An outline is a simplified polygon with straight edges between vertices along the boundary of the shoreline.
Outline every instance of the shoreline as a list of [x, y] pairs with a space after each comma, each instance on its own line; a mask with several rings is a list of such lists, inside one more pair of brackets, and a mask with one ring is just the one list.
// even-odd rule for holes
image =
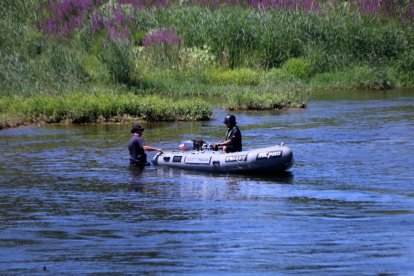
[[[230, 111], [256, 112], [268, 110], [278, 111], [297, 110], [306, 109], [314, 94], [320, 95], [324, 98], [341, 98], [343, 94], [350, 95], [354, 99], [363, 99], [372, 93], [384, 93], [388, 96], [393, 94], [399, 95], [413, 92], [413, 86], [388, 90], [357, 90], [353, 89], [327, 90], [323, 89], [311, 92], [307, 101], [288, 105], [277, 105], [279, 108], [229, 108], [229, 104], [214, 98], [215, 103], [209, 100], [191, 99], [174, 99], [157, 96], [138, 97], [131, 101], [131, 94], [121, 94], [117, 95], [105, 93], [95, 95], [74, 93], [64, 96], [37, 96], [25, 99], [14, 97], [12, 102], [4, 100], [8, 97], [0, 97], [0, 109], [7, 111], [0, 114], [0, 130], [29, 126], [37, 126], [58, 124], [59, 125], [116, 124], [120, 125], [135, 122], [143, 123], [156, 122], [195, 121], [210, 120], [214, 109], [220, 109]], [[108, 105], [104, 108], [98, 105], [99, 101], [95, 102], [95, 107], [90, 100], [104, 100]], [[122, 109], [123, 104], [130, 108], [138, 117], [121, 111], [129, 109]], [[66, 101], [70, 96], [77, 99], [80, 106], [76, 106], [70, 101]], [[147, 102], [145, 111], [139, 107], [143, 102]], [[82, 106], [90, 106], [89, 113], [87, 108], [82, 110]], [[67, 109], [70, 105], [74, 110]], [[59, 100], [55, 102], [49, 100], [51, 99]], [[61, 112], [66, 109], [66, 113]]]

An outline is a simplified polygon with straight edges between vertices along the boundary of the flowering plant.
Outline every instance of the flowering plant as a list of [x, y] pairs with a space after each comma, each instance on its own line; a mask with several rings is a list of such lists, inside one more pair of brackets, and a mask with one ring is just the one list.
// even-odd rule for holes
[[161, 28], [154, 31], [148, 33], [144, 38], [142, 42], [144, 57], [150, 62], [154, 65], [159, 65], [168, 67], [173, 66], [178, 63], [179, 58], [179, 54], [180, 48], [183, 43], [183, 40], [176, 32], [171, 26], [167, 28]]

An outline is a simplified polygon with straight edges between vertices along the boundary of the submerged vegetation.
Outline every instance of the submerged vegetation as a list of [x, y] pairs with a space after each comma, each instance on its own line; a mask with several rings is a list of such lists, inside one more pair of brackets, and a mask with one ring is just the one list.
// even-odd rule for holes
[[211, 107], [203, 98], [220, 96], [222, 108], [253, 110], [301, 107], [309, 98], [311, 89], [388, 89], [414, 85], [414, 5], [412, 1], [372, 0], [327, 1], [305, 0], [235, 0], [229, 1], [191, 0], [180, 1], [134, 0], [57, 0], [17, 1], [5, 0], [0, 5], [0, 128], [35, 122], [78, 122], [121, 121], [136, 118], [151, 120], [192, 120], [207, 119], [211, 114]]

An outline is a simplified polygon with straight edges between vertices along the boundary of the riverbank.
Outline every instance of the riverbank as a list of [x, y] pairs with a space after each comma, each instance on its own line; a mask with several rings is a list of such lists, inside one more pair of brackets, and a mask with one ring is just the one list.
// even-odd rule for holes
[[101, 88], [96, 92], [71, 92], [61, 95], [38, 95], [29, 97], [13, 96], [0, 97], [0, 129], [23, 125], [53, 123], [89, 123], [128, 122], [140, 120], [145, 121], [186, 121], [209, 120], [215, 107], [231, 110], [265, 110], [295, 108], [304, 108], [308, 95], [291, 89], [287, 92], [268, 91], [238, 87], [239, 91], [226, 93], [225, 96], [188, 95], [184, 94], [177, 97], [146, 94], [134, 94], [125, 89], [110, 90]]
[[[239, 1], [217, 5], [207, 1], [169, 1], [165, 2], [125, 1], [16, 1], [1, 6], [0, 35], [0, 126], [5, 127], [31, 123], [68, 121], [77, 123], [124, 120], [128, 118], [150, 120], [204, 120], [209, 118], [211, 104], [206, 99], [217, 98], [216, 107], [232, 110], [266, 110], [304, 107], [312, 92], [320, 90], [365, 89], [382, 90], [414, 86], [414, 38], [412, 24], [414, 6], [408, 2], [391, 3], [368, 0], [363, 2], [368, 6], [361, 6], [360, 1], [300, 1], [247, 2]], [[126, 103], [130, 98], [137, 99]]]
[[0, 98], [0, 108], [2, 111], [0, 118], [0, 128], [12, 127], [20, 125], [44, 123], [59, 123], [63, 122], [80, 123], [121, 122], [127, 122], [135, 120], [156, 121], [204, 120], [208, 120], [212, 112], [209, 104], [203, 101], [195, 99], [189, 100], [186, 99], [174, 100], [170, 98], [161, 98], [157, 96], [139, 96], [131, 93], [119, 94], [104, 92], [91, 94], [79, 93], [70, 93], [65, 95], [55, 96], [34, 96], [29, 98], [13, 97], [6, 97]]

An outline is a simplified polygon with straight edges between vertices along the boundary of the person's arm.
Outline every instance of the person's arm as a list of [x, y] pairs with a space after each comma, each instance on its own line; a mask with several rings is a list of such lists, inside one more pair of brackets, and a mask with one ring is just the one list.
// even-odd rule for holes
[[151, 151], [162, 151], [162, 149], [153, 147], [146, 145], [143, 146], [144, 150]]
[[232, 144], [232, 140], [230, 139], [228, 140], [217, 143], [217, 146], [224, 146], [231, 145]]
[[219, 147], [223, 147], [224, 150], [224, 147], [232, 144], [232, 141], [230, 140], [225, 140], [227, 141], [222, 141], [218, 143], [212, 145], [212, 149], [216, 151], [216, 149], [217, 151]]

